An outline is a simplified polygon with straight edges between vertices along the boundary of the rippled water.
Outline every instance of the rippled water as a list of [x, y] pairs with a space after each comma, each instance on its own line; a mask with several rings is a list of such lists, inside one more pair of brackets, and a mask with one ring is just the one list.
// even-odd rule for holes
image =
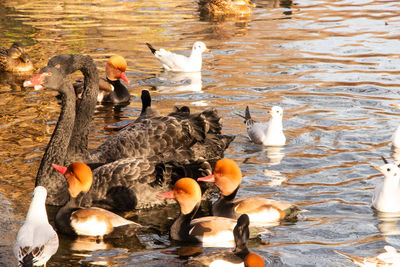
[[[224, 120], [224, 132], [238, 136], [225, 154], [240, 164], [244, 177], [240, 195], [260, 194], [273, 198], [294, 202], [308, 210], [294, 223], [283, 223], [250, 243], [251, 249], [265, 258], [275, 256], [285, 265], [347, 266], [352, 264], [348, 259], [335, 253], [334, 249], [358, 256], [375, 256], [388, 244], [400, 249], [397, 220], [386, 221], [379, 218], [370, 207], [373, 189], [383, 178], [370, 164], [381, 164], [380, 156], [393, 157], [389, 138], [400, 121], [400, 111], [388, 105], [399, 101], [400, 75], [400, 5], [399, 1], [335, 0], [256, 1], [257, 6], [249, 17], [212, 20], [200, 18], [196, 1], [183, 0], [145, 1], [1, 1], [0, 38], [3, 48], [15, 41], [22, 41], [39, 70], [51, 56], [64, 53], [88, 53], [95, 59], [103, 76], [106, 59], [114, 53], [122, 54], [128, 61], [129, 90], [133, 96], [131, 104], [120, 109], [98, 106], [91, 128], [90, 145], [95, 148], [109, 134], [103, 126], [137, 117], [140, 110], [139, 94], [142, 89], [151, 89], [155, 107], [164, 115], [175, 105], [188, 105], [196, 111], [209, 107], [217, 108]], [[53, 92], [32, 92], [21, 87], [23, 78], [6, 75], [0, 77], [0, 208], [4, 216], [0, 220], [0, 256], [5, 266], [13, 266], [11, 246], [28, 208], [37, 168], [58, 117], [59, 107]], [[172, 252], [178, 248], [165, 236], [141, 236], [137, 239], [116, 240], [106, 243], [62, 238], [58, 253], [48, 262], [48, 266], [87, 265], [178, 266], [184, 261]], [[235, 113], [244, 112], [246, 105], [250, 106], [255, 118], [268, 121], [267, 111], [273, 104], [284, 107], [284, 128], [289, 143], [282, 150], [276, 151], [249, 143], [242, 119]], [[188, 54], [195, 40], [203, 40], [211, 51], [204, 55], [202, 76], [180, 77], [163, 77], [160, 66], [143, 43], [150, 42], [156, 47], [162, 47]], [[175, 211], [167, 210], [133, 214], [135, 220], [158, 222], [165, 230], [175, 215]]]

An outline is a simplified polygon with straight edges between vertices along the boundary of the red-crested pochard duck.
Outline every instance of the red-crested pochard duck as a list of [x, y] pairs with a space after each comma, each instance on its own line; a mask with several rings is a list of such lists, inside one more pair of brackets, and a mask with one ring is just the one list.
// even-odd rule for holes
[[224, 158], [216, 162], [213, 174], [196, 179], [199, 181], [209, 182], [214, 183], [220, 189], [220, 198], [213, 204], [212, 213], [214, 216], [218, 216], [232, 218], [237, 218], [244, 213], [248, 214], [252, 225], [266, 225], [284, 219], [290, 219], [296, 217], [301, 210], [295, 205], [284, 201], [275, 200], [254, 196], [248, 196], [235, 199], [235, 198], [240, 186], [242, 178], [242, 174], [240, 169], [236, 162], [231, 159]]
[[156, 196], [169, 199], [175, 199], [178, 203], [180, 207], [180, 214], [170, 228], [170, 238], [176, 241], [194, 243], [200, 242], [203, 246], [220, 247], [234, 247], [234, 241], [233, 230], [236, 224], [236, 220], [222, 217], [210, 216], [193, 219], [200, 205], [202, 192], [199, 185], [193, 178], [180, 178], [175, 184], [173, 190], [159, 194]]
[[46, 189], [42, 186], [38, 186], [34, 189], [33, 198], [28, 211], [25, 222], [19, 231], [14, 246], [14, 254], [18, 261], [18, 266], [40, 266], [45, 265], [52, 255], [56, 253], [58, 249], [59, 243], [58, 235], [49, 223], [45, 204], [47, 193]]
[[0, 71], [9, 72], [27, 72], [32, 71], [34, 67], [22, 44], [18, 42], [14, 42], [9, 49], [0, 49]]
[[[130, 93], [128, 89], [121, 83], [120, 78], [129, 84], [129, 81], [125, 73], [127, 68], [127, 64], [125, 59], [119, 55], [115, 55], [110, 57], [107, 63], [105, 68], [106, 78], [99, 78], [99, 90], [97, 98], [97, 102], [102, 103], [120, 104], [129, 103], [130, 97]], [[84, 90], [84, 82], [80, 80], [73, 84], [75, 92], [79, 99]]]
[[81, 192], [86, 193], [91, 187], [93, 179], [91, 170], [86, 164], [79, 162], [75, 162], [66, 167], [53, 164], [54, 168], [64, 175], [68, 183], [68, 189], [70, 196], [70, 200], [56, 213], [55, 223], [58, 231], [65, 234], [72, 235], [78, 235], [102, 237], [113, 232], [114, 228], [126, 225], [131, 225], [130, 232], [141, 227], [141, 225], [126, 219], [116, 214], [104, 209], [96, 207], [86, 208], [80, 208], [77, 197]]
[[249, 226], [250, 222], [247, 214], [242, 214], [238, 219], [233, 231], [235, 242], [235, 247], [233, 251], [220, 251], [220, 250], [200, 255], [189, 260], [185, 266], [204, 266], [219, 267], [223, 266], [232, 267], [238, 267], [242, 266], [251, 267], [264, 267], [265, 265], [264, 260], [258, 254], [252, 253], [248, 250], [247, 243], [250, 235]]

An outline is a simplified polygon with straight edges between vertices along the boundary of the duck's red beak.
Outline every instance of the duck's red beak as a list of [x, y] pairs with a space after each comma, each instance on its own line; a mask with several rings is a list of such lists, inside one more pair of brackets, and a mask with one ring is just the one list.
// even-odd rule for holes
[[156, 195], [159, 197], [160, 197], [168, 199], [175, 199], [174, 191], [172, 190], [164, 193], [160, 193]]
[[129, 84], [130, 82], [127, 77], [125, 73], [126, 72], [123, 72], [120, 74], [120, 78]]
[[215, 183], [215, 178], [214, 174], [209, 175], [204, 177], [197, 178], [197, 181], [201, 181], [206, 182]]
[[62, 174], [65, 175], [66, 171], [67, 171], [67, 167], [62, 166], [54, 164], [52, 164], [53, 169], [54, 168]]

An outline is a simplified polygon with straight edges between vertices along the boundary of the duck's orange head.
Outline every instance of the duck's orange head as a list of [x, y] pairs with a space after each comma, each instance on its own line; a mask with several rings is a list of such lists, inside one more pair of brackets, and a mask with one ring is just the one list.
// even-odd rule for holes
[[181, 178], [174, 184], [174, 189], [170, 191], [165, 193], [159, 194], [157, 196], [165, 198], [176, 199], [180, 206], [181, 212], [184, 214], [189, 214], [201, 200], [201, 190], [199, 185], [194, 179], [190, 178]]
[[90, 167], [83, 163], [79, 162], [74, 162], [67, 167], [60, 166], [55, 164], [51, 164], [54, 168], [64, 175], [69, 185], [69, 191], [70, 195], [74, 198], [78, 196], [80, 192], [86, 193], [90, 188], [92, 184], [93, 180], [93, 176]]
[[205, 177], [198, 178], [198, 181], [214, 182], [219, 189], [222, 195], [227, 196], [233, 193], [239, 186], [242, 178], [242, 174], [240, 169], [236, 162], [231, 159], [224, 158], [217, 161], [213, 174]]
[[127, 68], [127, 63], [123, 56], [117, 55], [115, 55], [111, 57], [106, 65], [106, 74], [108, 78], [112, 80], [122, 78], [125, 82], [129, 83], [129, 81], [126, 76], [125, 72]]
[[252, 253], [250, 253], [245, 257], [244, 262], [245, 266], [248, 267], [265, 267], [265, 263], [263, 259], [258, 254]]

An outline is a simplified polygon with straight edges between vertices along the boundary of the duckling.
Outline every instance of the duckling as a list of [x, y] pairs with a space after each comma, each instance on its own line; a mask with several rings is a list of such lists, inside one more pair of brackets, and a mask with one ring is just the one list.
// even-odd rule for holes
[[0, 71], [5, 72], [27, 72], [32, 71], [34, 67], [32, 61], [31, 63], [29, 56], [25, 52], [25, 50], [22, 44], [18, 42], [14, 42], [9, 49], [0, 49]]
[[226, 15], [245, 16], [250, 15], [251, 11], [251, 7], [255, 7], [255, 4], [251, 3], [251, 0], [200, 0], [199, 5], [200, 6], [199, 10], [202, 15], [217, 16]]

